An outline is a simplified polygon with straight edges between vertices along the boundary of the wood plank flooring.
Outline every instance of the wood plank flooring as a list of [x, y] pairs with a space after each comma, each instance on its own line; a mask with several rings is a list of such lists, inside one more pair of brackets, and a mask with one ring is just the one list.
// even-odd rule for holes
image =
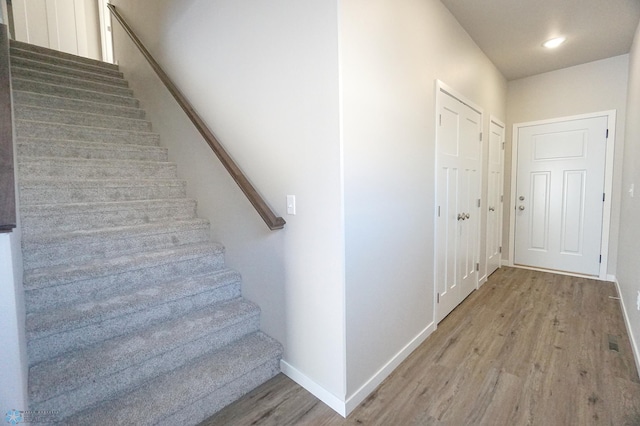
[[640, 384], [614, 284], [604, 282], [513, 268], [502, 268], [438, 325], [438, 329], [404, 362], [345, 420], [291, 380], [281, 374], [201, 424], [201, 426], [234, 425], [467, 425], [640, 425]]

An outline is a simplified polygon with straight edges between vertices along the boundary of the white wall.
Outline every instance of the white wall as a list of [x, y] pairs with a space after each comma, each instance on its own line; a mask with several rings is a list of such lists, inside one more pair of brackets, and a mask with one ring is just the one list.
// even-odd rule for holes
[[[179, 162], [179, 174], [188, 180], [189, 194], [199, 200], [199, 213], [213, 221], [213, 236], [227, 246], [227, 262], [243, 274], [243, 294], [262, 307], [262, 329], [283, 343], [285, 367], [301, 381], [306, 380], [337, 400], [344, 400], [344, 274], [338, 86], [337, 4], [333, 0], [281, 0], [258, 2], [245, 0], [133, 1], [112, 1], [128, 20], [258, 189], [279, 214], [285, 214], [285, 195], [292, 194], [297, 196], [297, 216], [283, 216], [288, 223], [283, 231], [270, 231], [224, 173], [198, 136], [178, 130], [178, 136], [162, 136], [162, 143], [170, 147], [172, 159]], [[128, 78], [137, 81], [136, 71], [127, 66], [128, 55], [116, 38], [115, 53]], [[178, 120], [167, 118], [157, 128], [173, 128]], [[146, 107], [161, 117], [163, 106], [147, 103]], [[118, 24], [114, 21], [113, 25], [117, 37]]]
[[273, 1], [263, 4], [244, 0], [189, 1], [115, 0], [116, 5], [276, 211], [285, 214], [285, 194], [296, 194], [298, 215], [285, 217], [288, 223], [283, 231], [269, 232], [196, 135], [166, 110], [166, 95], [153, 92], [152, 79], [138, 64], [114, 22], [116, 56], [135, 90], [142, 99], [189, 188], [189, 194], [199, 200], [199, 213], [213, 221], [213, 236], [227, 246], [229, 264], [243, 273], [243, 294], [263, 307], [262, 328], [285, 344], [284, 371], [344, 414], [389, 373], [392, 367], [433, 330], [435, 79], [440, 79], [485, 108], [484, 127], [487, 132], [490, 114], [505, 120], [506, 81], [441, 4], [435, 0], [374, 1], [352, 0]]
[[505, 158], [505, 191], [503, 241], [503, 258], [507, 259], [510, 244], [509, 225], [509, 214], [512, 206], [510, 198], [511, 184], [511, 165], [513, 124], [518, 123], [610, 110], [617, 110], [616, 135], [613, 174], [613, 186], [611, 220], [609, 243], [608, 274], [615, 275], [618, 254], [617, 243], [620, 228], [618, 218], [620, 214], [620, 191], [625, 134], [625, 125], [628, 67], [628, 55], [619, 56], [508, 82], [506, 143]]
[[[434, 0], [342, 0], [340, 4], [340, 44], [344, 159], [347, 353], [347, 396], [355, 404], [390, 372], [384, 366], [396, 364], [433, 329], [434, 311], [434, 269], [435, 79], [441, 80], [484, 109], [483, 126], [487, 135], [490, 114], [505, 121], [506, 81], [442, 4]], [[486, 181], [483, 186], [483, 195], [486, 199]], [[486, 244], [482, 237], [483, 258]], [[485, 145], [485, 172], [487, 158]]]
[[0, 233], [0, 341], [3, 342], [0, 352], [0, 401], [0, 414], [4, 415], [10, 409], [22, 410], [28, 409], [27, 400], [27, 365], [25, 331], [25, 315], [22, 282], [22, 262], [20, 242], [20, 231], [18, 227], [11, 233]]
[[[626, 314], [627, 324], [635, 352], [637, 365], [640, 373], [640, 312], [636, 304], [640, 296], [640, 263], [637, 258], [640, 251], [640, 226], [637, 221], [640, 214], [640, 123], [638, 119], [640, 115], [640, 27], [639, 25], [630, 53], [626, 129], [623, 168], [620, 225], [621, 232], [619, 237], [618, 254], [617, 277], [624, 310]], [[634, 197], [630, 197], [628, 190], [633, 183], [635, 186]]]

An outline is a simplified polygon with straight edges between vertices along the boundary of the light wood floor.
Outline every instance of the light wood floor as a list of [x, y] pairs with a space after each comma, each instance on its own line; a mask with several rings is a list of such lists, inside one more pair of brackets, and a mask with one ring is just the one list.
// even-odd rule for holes
[[619, 304], [614, 284], [597, 281], [511, 268], [501, 268], [488, 281], [439, 324], [436, 331], [345, 420], [302, 388], [281, 374], [203, 423], [201, 426], [228, 425], [439, 425], [640, 425], [640, 385]]

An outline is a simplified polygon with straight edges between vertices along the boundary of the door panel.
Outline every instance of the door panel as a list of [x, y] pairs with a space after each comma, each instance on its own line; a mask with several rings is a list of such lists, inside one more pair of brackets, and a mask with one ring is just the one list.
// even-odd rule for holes
[[503, 155], [504, 127], [492, 120], [490, 124], [489, 138], [488, 183], [488, 194], [486, 206], [487, 216], [487, 224], [486, 237], [487, 251], [486, 268], [488, 276], [500, 267], [501, 263], [502, 227], [502, 220], [503, 204], [502, 200], [503, 188]]
[[518, 132], [518, 148], [516, 194], [516, 219], [514, 264], [591, 275], [599, 275], [600, 250], [602, 234], [604, 171], [606, 151], [607, 116], [521, 127]]
[[438, 214], [436, 228], [436, 288], [439, 300], [437, 311], [437, 321], [441, 320], [463, 300], [477, 285], [477, 279], [479, 212], [477, 205], [480, 185], [480, 168], [481, 144], [479, 140], [479, 134], [481, 127], [481, 118], [480, 114], [451, 96], [440, 92], [439, 99], [437, 146], [437, 196]]

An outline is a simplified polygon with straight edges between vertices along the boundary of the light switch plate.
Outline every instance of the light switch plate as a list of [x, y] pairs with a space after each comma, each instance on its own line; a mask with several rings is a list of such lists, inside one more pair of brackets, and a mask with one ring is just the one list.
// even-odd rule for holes
[[291, 215], [295, 215], [296, 213], [296, 202], [295, 195], [288, 195], [286, 196], [287, 208], [287, 214]]

